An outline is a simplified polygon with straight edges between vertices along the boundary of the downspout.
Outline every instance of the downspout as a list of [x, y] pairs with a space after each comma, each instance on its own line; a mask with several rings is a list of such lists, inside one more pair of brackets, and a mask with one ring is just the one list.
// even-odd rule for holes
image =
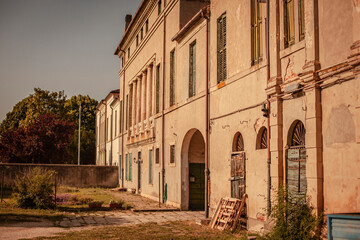
[[[120, 127], [121, 131], [122, 142], [121, 151], [121, 183], [122, 189], [124, 186], [124, 128], [122, 127], [126, 121], [124, 121], [125, 119], [124, 115], [125, 109], [125, 68], [124, 68], [123, 73], [123, 80], [122, 78], [123, 84], [123, 89], [122, 87], [123, 95], [123, 99], [122, 97], [123, 103], [122, 112], [120, 118], [122, 123]], [[119, 50], [123, 52], [124, 56], [125, 55], [125, 51], [121, 49]], [[124, 67], [125, 65], [125, 64], [122, 63]], [[123, 59], [125, 59], [124, 57]]]
[[205, 75], [206, 82], [205, 87], [206, 85], [205, 100], [205, 107], [206, 111], [205, 115], [205, 127], [206, 131], [205, 142], [205, 218], [209, 217], [209, 188], [208, 184], [209, 180], [209, 53], [209, 17], [208, 12], [206, 12], [202, 11], [202, 15], [206, 20], [206, 77]]
[[112, 134], [113, 136], [112, 132], [113, 134], [113, 108], [110, 104], [111, 112], [111, 116], [110, 131], [110, 147], [109, 162], [109, 166], [113, 165], [112, 164], [113, 159], [112, 155], [113, 145], [113, 139]]
[[163, 64], [162, 68], [163, 68], [163, 76], [162, 101], [162, 200], [163, 204], [164, 203], [165, 183], [165, 159], [164, 161], [165, 155], [164, 149], [165, 145], [165, 132], [164, 134], [165, 128], [164, 129], [165, 123], [164, 115], [165, 105], [165, 63], [166, 39], [166, 22], [165, 9], [166, 1], [164, 0], [164, 3], [163, 12], [164, 10], [163, 17]]
[[[268, 177], [267, 186], [267, 215], [269, 216], [271, 208], [271, 161], [270, 140], [270, 103], [269, 98], [268, 96], [266, 101], [267, 105], [267, 173]], [[267, 0], [266, 3], [266, 53], [266, 57], [268, 62], [267, 67], [267, 83], [269, 82], [270, 78], [270, 59], [269, 38], [269, 7], [270, 9], [269, 1], [271, 0]]]

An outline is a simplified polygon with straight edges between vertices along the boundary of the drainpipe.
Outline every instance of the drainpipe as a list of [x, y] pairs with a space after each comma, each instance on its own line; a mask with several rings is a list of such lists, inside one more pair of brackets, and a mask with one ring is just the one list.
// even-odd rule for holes
[[165, 104], [165, 99], [164, 101], [165, 95], [165, 63], [166, 63], [165, 59], [166, 53], [165, 55], [166, 47], [166, 20], [165, 11], [166, 1], [164, 0], [164, 3], [163, 12], [164, 10], [163, 17], [163, 64], [162, 69], [163, 67], [163, 79], [162, 98], [162, 200], [164, 204], [165, 183], [165, 159], [164, 161], [165, 155], [164, 151], [165, 143], [165, 132], [164, 134], [165, 128], [164, 130], [165, 122], [164, 116]]
[[202, 11], [202, 15], [206, 20], [206, 78], [205, 76], [206, 82], [205, 103], [205, 107], [206, 111], [205, 115], [205, 127], [206, 131], [205, 142], [205, 218], [209, 218], [209, 193], [208, 189], [209, 173], [209, 72], [209, 39], [209, 17], [208, 12]]
[[[113, 139], [112, 134], [113, 136], [112, 132], [113, 134], [113, 108], [110, 104], [111, 112], [111, 118], [110, 122], [111, 120], [110, 127], [110, 147], [109, 162], [109, 166], [112, 165], [113, 157], [112, 158], [113, 143]], [[110, 161], [111, 159], [111, 163]]]
[[[271, 161], [270, 140], [270, 105], [269, 96], [266, 101], [267, 105], [268, 114], [267, 119], [267, 171], [268, 178], [267, 185], [267, 214], [269, 217], [271, 206]], [[267, 69], [267, 82], [269, 82], [270, 78], [270, 59], [269, 38], [269, 10], [270, 6], [269, 4], [269, 0], [267, 0], [266, 3], [266, 52], [267, 62], [268, 60]]]
[[104, 136], [105, 134], [104, 138], [105, 136], [104, 143], [104, 153], [105, 151], [104, 158], [104, 164], [106, 167], [106, 163], [107, 157], [106, 159], [107, 151], [106, 147], [107, 143], [107, 107], [105, 101], [103, 101], [103, 102], [105, 106], [105, 119], [104, 124], [105, 128], [104, 129], [105, 133]]
[[[122, 97], [123, 102], [122, 112], [120, 118], [122, 123], [120, 127], [121, 131], [122, 142], [121, 151], [121, 183], [122, 189], [124, 186], [124, 128], [122, 127], [126, 121], [124, 121], [125, 119], [124, 115], [125, 109], [125, 68], [124, 68], [123, 75], [123, 89], [122, 87], [123, 95], [123, 99]], [[121, 49], [120, 48], [121, 53], [122, 51], [125, 57], [125, 51]], [[124, 67], [125, 65], [125, 64], [122, 63]], [[124, 57], [123, 59], [125, 59]]]

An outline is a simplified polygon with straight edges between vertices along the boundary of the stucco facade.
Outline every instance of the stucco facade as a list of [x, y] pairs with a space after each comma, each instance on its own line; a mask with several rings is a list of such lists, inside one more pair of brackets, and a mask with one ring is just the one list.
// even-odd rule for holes
[[[118, 150], [122, 173], [121, 186], [128, 188], [133, 188], [143, 195], [155, 199], [159, 199], [182, 209], [198, 209], [199, 203], [208, 204], [210, 216], [214, 212], [221, 197], [237, 197], [244, 192], [248, 194], [246, 206], [247, 225], [249, 229], [259, 231], [266, 227], [268, 200], [275, 193], [271, 190], [286, 184], [295, 194], [308, 196], [318, 212], [332, 213], [347, 212], [359, 212], [360, 206], [360, 116], [359, 86], [360, 48], [360, 6], [357, 0], [293, 0], [293, 6], [285, 6], [284, 1], [276, 0], [263, 3], [256, 1], [190, 1], [182, 0], [156, 1], [144, 0], [132, 20], [128, 15], [124, 35], [114, 53], [121, 59], [119, 98], [122, 104], [121, 122], [123, 130], [119, 136]], [[242, 163], [239, 176], [233, 168], [238, 162]]]

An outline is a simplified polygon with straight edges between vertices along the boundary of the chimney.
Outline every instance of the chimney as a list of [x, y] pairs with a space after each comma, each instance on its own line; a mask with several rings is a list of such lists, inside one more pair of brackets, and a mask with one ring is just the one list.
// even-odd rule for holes
[[132, 15], [131, 14], [127, 14], [125, 17], [125, 30], [123, 31], [126, 31], [132, 19]]

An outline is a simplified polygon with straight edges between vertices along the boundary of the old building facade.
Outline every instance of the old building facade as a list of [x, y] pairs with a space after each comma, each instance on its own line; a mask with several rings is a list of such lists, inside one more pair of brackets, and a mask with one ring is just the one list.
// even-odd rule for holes
[[155, 199], [159, 199], [182, 209], [205, 209], [210, 215], [214, 212], [221, 197], [240, 197], [244, 192], [248, 195], [246, 210], [248, 228], [259, 231], [266, 226], [268, 201], [274, 194], [273, 189], [286, 184], [294, 195], [309, 196], [318, 212], [332, 213], [345, 212], [358, 212], [360, 208], [360, 115], [359, 87], [360, 81], [360, 2], [355, 0], [309, 0], [231, 1], [143, 0], [133, 19], [127, 15], [124, 35], [114, 53], [121, 59], [119, 100], [123, 110], [120, 114], [121, 127], [118, 143], [118, 157], [122, 173], [121, 186], [135, 189], [143, 195]]

